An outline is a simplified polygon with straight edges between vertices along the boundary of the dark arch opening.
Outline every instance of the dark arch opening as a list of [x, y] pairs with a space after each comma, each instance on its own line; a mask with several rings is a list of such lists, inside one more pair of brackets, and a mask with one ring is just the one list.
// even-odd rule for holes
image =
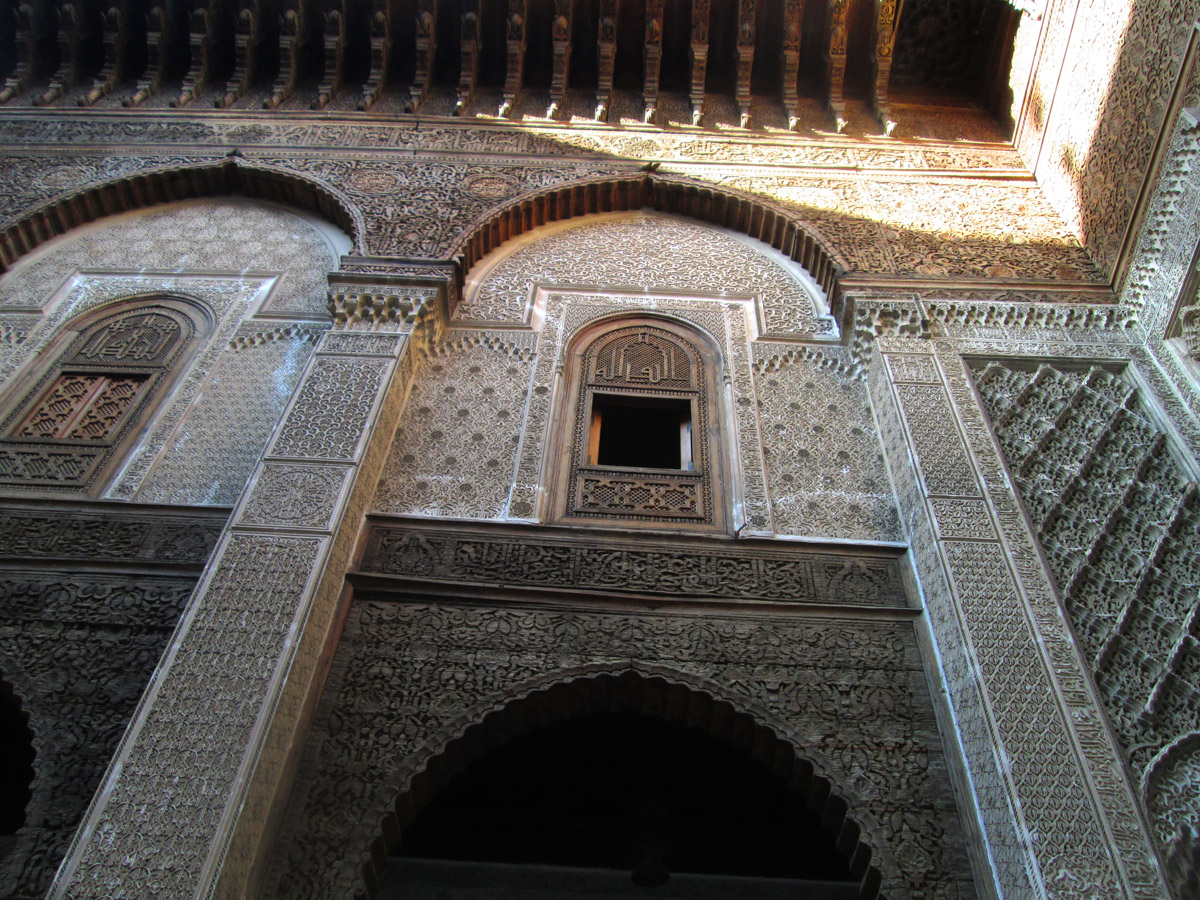
[[[381, 883], [381, 899], [404, 890], [405, 875], [429, 878], [435, 873], [497, 872], [489, 865], [506, 864], [500, 875], [535, 884], [562, 877], [561, 869], [594, 869], [594, 874], [575, 876], [601, 884], [633, 883], [662, 895], [689, 894], [700, 885], [731, 886], [725, 878], [774, 880], [831, 883], [807, 886], [813, 897], [858, 897], [858, 885], [833, 837], [822, 829], [820, 819], [768, 767], [699, 730], [627, 710], [586, 715], [550, 725], [497, 748], [456, 776], [405, 832], [398, 857]], [[775, 885], [740, 884], [739, 897], [774, 896]], [[481, 867], [412, 865], [414, 859], [485, 865]]]
[[407, 852], [405, 842], [419, 815], [477, 761], [531, 733], [590, 716], [609, 716], [631, 713], [685, 729], [691, 740], [703, 735], [736, 752], [743, 766], [753, 763], [774, 778], [774, 792], [794, 797], [831, 840], [851, 880], [831, 882], [847, 895], [866, 900], [878, 898], [884, 880], [871, 846], [882, 840], [871, 827], [870, 816], [848, 803], [815, 763], [798, 755], [793, 744], [751, 715], [712, 694], [706, 684], [694, 684], [685, 676], [655, 667], [646, 672], [595, 667], [531, 684], [502, 706], [493, 705], [449, 726], [428, 744], [431, 754], [397, 793], [393, 813], [383, 819], [362, 871], [368, 892], [374, 896], [393, 853]]
[[32, 785], [35, 775], [33, 764], [34, 759], [33, 736], [28, 724], [28, 715], [23, 709], [11, 686], [0, 677], [0, 862], [4, 859], [14, 847], [16, 833], [25, 823], [27, 807], [32, 797]]

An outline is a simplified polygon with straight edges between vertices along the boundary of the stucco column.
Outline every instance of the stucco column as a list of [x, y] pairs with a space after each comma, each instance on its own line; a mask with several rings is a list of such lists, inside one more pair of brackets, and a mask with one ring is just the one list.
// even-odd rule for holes
[[858, 333], [876, 335], [867, 357], [870, 389], [921, 586], [929, 626], [983, 836], [977, 866], [1004, 898], [1104, 897], [1109, 898], [1162, 898], [1168, 895], [1148, 834], [1085, 664], [1077, 650], [975, 392], [964, 355], [1012, 353], [1013, 341], [1041, 342], [1041, 352], [1068, 357], [1098, 352], [1119, 353], [1111, 333], [1084, 341], [1052, 320], [1056, 310], [1047, 305], [1045, 328], [1036, 321], [1005, 329], [1003, 305], [939, 310], [918, 300], [858, 305]]
[[406, 349], [414, 336], [434, 327], [446, 299], [443, 279], [408, 279], [364, 266], [365, 274], [332, 277], [331, 306], [337, 323], [322, 338], [261, 461], [243, 493], [51, 889], [53, 898], [157, 898], [240, 897], [253, 888], [259, 847], [271, 833], [272, 803], [287, 791], [293, 748], [300, 742], [338, 623], [347, 565], [398, 418], [406, 383]]

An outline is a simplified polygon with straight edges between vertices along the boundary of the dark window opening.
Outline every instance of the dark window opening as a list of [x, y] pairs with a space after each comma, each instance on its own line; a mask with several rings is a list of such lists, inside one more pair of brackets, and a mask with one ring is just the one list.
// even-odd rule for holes
[[602, 394], [594, 394], [592, 400], [592, 416], [588, 460], [590, 464], [621, 467], [693, 470], [691, 423], [691, 401], [683, 399]]

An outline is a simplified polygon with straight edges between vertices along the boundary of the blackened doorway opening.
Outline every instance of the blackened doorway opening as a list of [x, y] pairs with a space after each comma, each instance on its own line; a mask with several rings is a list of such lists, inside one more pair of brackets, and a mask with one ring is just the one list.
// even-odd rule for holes
[[490, 752], [453, 779], [403, 834], [398, 852], [380, 880], [380, 898], [474, 897], [489, 884], [540, 897], [569, 887], [572, 897], [610, 896], [703, 897], [730, 894], [754, 900], [800, 896], [835, 899], [859, 897], [859, 881], [814, 812], [765, 766], [702, 732], [631, 712], [586, 715], [536, 731]]

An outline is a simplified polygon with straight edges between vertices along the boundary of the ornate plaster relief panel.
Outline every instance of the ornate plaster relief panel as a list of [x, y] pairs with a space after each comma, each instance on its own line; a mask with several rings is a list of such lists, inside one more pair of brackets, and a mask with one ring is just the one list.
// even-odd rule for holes
[[[486, 332], [451, 328], [431, 352], [439, 356], [466, 347], [475, 359], [485, 351], [496, 357], [487, 369], [475, 362], [441, 368], [426, 390], [420, 373], [411, 398], [373, 508], [382, 512], [408, 513], [437, 507], [445, 515], [469, 515], [476, 506], [464, 490], [447, 494], [432, 462], [414, 479], [400, 460], [441, 460], [449, 453], [463, 470], [486, 474], [493, 518], [544, 519], [547, 515], [545, 486], [552, 475], [547, 447], [552, 446], [555, 404], [562, 402], [559, 370], [572, 335], [590, 322], [617, 315], [659, 314], [695, 324], [722, 344], [731, 400], [725, 407], [730, 419], [726, 447], [731, 456], [734, 485], [730, 489], [735, 520], [749, 523], [752, 531], [770, 531], [770, 514], [763, 476], [750, 356], [748, 302], [663, 297], [550, 293], [540, 302], [545, 314], [533, 348], [526, 343], [528, 333], [500, 331]], [[459, 388], [449, 379], [462, 370], [485, 386], [489, 371], [510, 387], [493, 386], [493, 393], [472, 398], [477, 413], [453, 403], [440, 409], [424, 399], [444, 395], [446, 387]], [[447, 430], [437, 425], [425, 432], [419, 417], [448, 416], [471, 422], [490, 422], [494, 436], [475, 443], [471, 436], [489, 431]], [[508, 416], [498, 417], [492, 398], [514, 401]], [[529, 378], [517, 392], [509, 379]], [[513, 363], [510, 354], [528, 360], [532, 354], [532, 362]]]
[[1041, 365], [1037, 369], [992, 363], [977, 368], [976, 383], [1100, 693], [1138, 784], [1179, 897], [1186, 896], [1200, 850], [1194, 825], [1200, 809], [1194, 792], [1185, 796], [1171, 783], [1177, 773], [1200, 766], [1200, 509], [1194, 477], [1173, 456], [1169, 440], [1142, 407], [1135, 388], [1122, 377], [1104, 369], [1073, 369]]
[[528, 520], [545, 515], [543, 486], [550, 477], [551, 425], [557, 403], [566, 402], [558, 372], [566, 345], [579, 328], [604, 316], [657, 313], [695, 323], [723, 342], [729, 388], [726, 445], [734, 471], [733, 504], [751, 532], [888, 541], [900, 539], [896, 511], [866, 393], [847, 349], [749, 342], [750, 302], [538, 292], [537, 301], [543, 327], [539, 333], [452, 328], [425, 352], [372, 509], [382, 512]]
[[0, 865], [0, 895], [41, 899], [124, 731], [225, 521], [224, 511], [187, 515], [64, 506], [53, 508], [8, 503], [0, 515], [0, 676], [12, 685], [30, 721], [35, 746], [33, 796], [26, 810], [26, 822]]
[[421, 362], [373, 506], [390, 512], [495, 519], [506, 517], [525, 404], [530, 387], [535, 333], [503, 334], [454, 330], [440, 343], [433, 346]]
[[663, 292], [754, 297], [759, 333], [792, 337], [837, 337], [837, 328], [829, 314], [823, 292], [807, 272], [771, 248], [749, 238], [690, 221], [658, 215], [635, 213], [538, 229], [506, 245], [476, 266], [464, 290], [464, 298], [454, 311], [454, 320], [468, 326], [507, 323], [531, 324], [540, 311], [535, 308], [537, 289], [572, 288], [613, 292]]
[[780, 534], [830, 537], [840, 539], [902, 541], [897, 509], [867, 391], [849, 351], [842, 348], [818, 348], [760, 342], [753, 345], [760, 434], [774, 524]]
[[1050, 36], [1042, 50], [1033, 97], [1032, 128], [1024, 146], [1045, 193], [1074, 233], [1079, 234], [1102, 273], [1119, 278], [1123, 273], [1116, 271], [1129, 241], [1144, 181], [1151, 176], [1157, 144], [1172, 127], [1173, 95], [1182, 79], [1186, 95], [1196, 77], [1194, 24], [1200, 14], [1200, 2], [1152, 3], [1135, 0], [1108, 0], [1102, 3], [1052, 3], [1048, 13], [1055, 20], [1046, 32]]
[[[878, 335], [878, 356], [868, 358], [869, 385], [925, 599], [925, 605], [979, 811], [990, 866], [1010, 896], [1054, 897], [1080, 890], [1100, 896], [1163, 897], [1167, 890], [1119, 755], [1111, 739], [1102, 708], [1009, 483], [992, 433], [973, 393], [964, 356], [1001, 354], [1116, 360], [1133, 351], [1132, 336], [1110, 327], [1090, 328], [1060, 314], [1044, 322], [1013, 327], [1019, 308], [895, 301], [878, 306], [859, 305], [859, 324]], [[924, 327], [935, 333], [933, 341], [920, 335]]]
[[42, 247], [0, 278], [0, 312], [14, 308], [45, 308], [60, 285], [76, 270], [159, 271], [270, 272], [280, 274], [280, 282], [264, 310], [295, 318], [325, 316], [325, 273], [336, 268], [338, 254], [350, 249], [344, 238], [329, 226], [294, 212], [234, 198], [191, 201], [110, 218], [85, 226]]
[[[190, 143], [193, 155], [163, 157], [154, 151], [116, 156], [101, 149], [114, 132], [112, 123], [81, 118], [69, 123], [47, 122], [45, 148], [55, 147], [56, 136], [83, 145], [67, 159], [56, 149], [34, 151], [31, 129], [18, 130], [25, 145], [5, 161], [14, 183], [0, 198], [8, 223], [45, 201], [66, 200], [90, 184], [198, 163], [300, 177], [342, 206], [355, 225], [358, 252], [377, 255], [445, 258], [454, 254], [463, 235], [516, 199], [558, 186], [639, 175], [647, 160], [663, 161], [658, 176], [733, 188], [743, 185], [763, 202], [807, 221], [817, 232], [829, 228], [828, 241], [852, 271], [906, 274], [918, 266], [957, 277], [986, 277], [988, 267], [1022, 278], [1097, 281], [1101, 276], [1077, 240], [1028, 174], [1013, 166], [1016, 155], [1000, 146], [966, 147], [952, 143], [910, 145], [848, 142], [774, 145], [715, 136], [648, 134], [643, 136], [552, 129], [524, 132], [449, 126], [432, 128], [350, 122], [317, 127], [309, 123], [198, 121], [162, 127], [205, 136], [210, 143]], [[242, 149], [234, 164], [225, 157], [230, 143]]]
[[13, 376], [29, 363], [66, 322], [90, 309], [131, 296], [180, 294], [205, 302], [216, 320], [212, 336], [201, 348], [108, 489], [107, 497], [165, 503], [230, 504], [236, 499], [277, 422], [319, 334], [327, 327], [324, 277], [348, 242], [327, 227], [274, 208], [231, 199], [189, 202], [144, 213], [106, 219], [68, 234], [39, 250], [0, 279], [0, 318], [24, 326], [20, 339], [0, 348], [0, 378]]
[[[263, 897], [327, 896], [349, 899], [362, 884], [362, 866], [377, 873], [384, 851], [381, 822], [393, 839], [413, 806], [405, 794], [449, 742], [509, 702], [553, 685], [576, 683], [586, 692], [589, 677], [646, 677], [668, 685], [689, 685], [733, 704], [776, 731], [850, 802], [847, 816], [861, 827], [888, 897], [970, 898], [973, 894], [911, 623], [879, 612], [814, 618], [783, 616], [762, 608], [750, 616], [707, 609], [690, 614], [553, 607], [539, 609], [360, 599], [354, 602], [302, 763], [284, 831], [275, 848]], [[682, 703], [692, 724], [700, 723], [705, 700]], [[677, 712], [665, 693], [653, 708], [671, 718]]]

